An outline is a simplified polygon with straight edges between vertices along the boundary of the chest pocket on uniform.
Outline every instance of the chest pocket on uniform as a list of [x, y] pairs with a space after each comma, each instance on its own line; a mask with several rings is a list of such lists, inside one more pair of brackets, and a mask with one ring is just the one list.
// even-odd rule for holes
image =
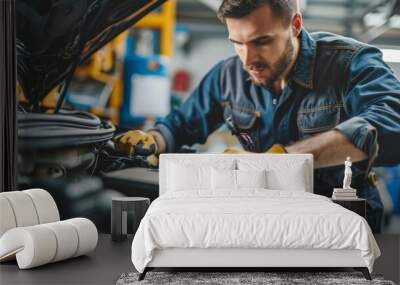
[[232, 132], [232, 134], [236, 136], [242, 145], [245, 150], [256, 152], [258, 149], [259, 141], [259, 127], [257, 122], [260, 115], [258, 112], [249, 108], [245, 108], [237, 106], [233, 106], [227, 102], [224, 106], [224, 118], [225, 122], [229, 128]]
[[343, 104], [328, 104], [326, 105], [319, 106], [312, 108], [302, 108], [298, 111], [297, 120], [297, 124], [299, 132], [299, 137], [304, 138], [309, 136], [313, 134], [329, 130], [336, 126], [340, 121], [340, 112]]

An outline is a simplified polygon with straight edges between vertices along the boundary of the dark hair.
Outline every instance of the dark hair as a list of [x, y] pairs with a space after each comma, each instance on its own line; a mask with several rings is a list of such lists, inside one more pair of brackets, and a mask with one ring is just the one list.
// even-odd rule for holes
[[297, 4], [297, 0], [223, 0], [223, 1], [218, 10], [217, 15], [220, 20], [224, 23], [226, 18], [240, 18], [245, 16], [249, 14], [258, 8], [264, 5], [269, 5], [275, 15], [281, 17], [285, 25], [289, 25], [294, 14], [298, 10]]

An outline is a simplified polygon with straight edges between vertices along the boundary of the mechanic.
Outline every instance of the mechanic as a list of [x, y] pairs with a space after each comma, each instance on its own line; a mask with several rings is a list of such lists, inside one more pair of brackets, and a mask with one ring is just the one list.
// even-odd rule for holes
[[[146, 133], [139, 130], [130, 131], [117, 137], [115, 143], [117, 150], [132, 155], [135, 151], [144, 149], [151, 153], [175, 152], [182, 146], [206, 142], [208, 135], [225, 123], [237, 138], [245, 150], [250, 152], [309, 153], [314, 154], [314, 193], [331, 197], [334, 187], [341, 187], [344, 173], [343, 163], [349, 155], [353, 162], [353, 174], [352, 187], [358, 189], [358, 196], [367, 199], [367, 220], [374, 233], [381, 232], [383, 206], [373, 178], [370, 172], [372, 165], [388, 165], [400, 162], [400, 83], [391, 70], [383, 61], [381, 52], [377, 48], [352, 39], [324, 32], [308, 33], [302, 26], [302, 18], [297, 0], [223, 0], [217, 15], [226, 25], [237, 55], [220, 62], [211, 69], [184, 104], [156, 123], [154, 128]], [[157, 163], [154, 154], [151, 161]]]

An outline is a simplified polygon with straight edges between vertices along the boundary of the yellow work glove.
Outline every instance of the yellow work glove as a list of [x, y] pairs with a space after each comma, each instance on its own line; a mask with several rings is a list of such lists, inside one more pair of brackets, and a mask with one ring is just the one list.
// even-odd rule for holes
[[154, 137], [150, 134], [139, 130], [132, 130], [134, 131], [129, 131], [113, 138], [113, 143], [114, 141], [116, 151], [124, 154], [131, 158], [134, 155], [138, 155], [146, 157], [147, 162], [151, 165], [154, 166], [158, 165], [158, 159], [156, 155], [157, 149], [157, 144]]
[[284, 154], [288, 153], [284, 146], [280, 144], [274, 144], [264, 153], [280, 154]]
[[[279, 154], [283, 154], [287, 153], [287, 152], [284, 146], [279, 144], [273, 144], [272, 147], [265, 152], [263, 153]], [[250, 154], [253, 152], [245, 151], [246, 150], [230, 149], [228, 148], [222, 153], [227, 154]]]

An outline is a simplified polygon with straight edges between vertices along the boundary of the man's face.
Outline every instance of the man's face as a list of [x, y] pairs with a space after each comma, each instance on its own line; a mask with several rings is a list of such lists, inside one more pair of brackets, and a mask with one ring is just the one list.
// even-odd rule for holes
[[271, 8], [267, 5], [263, 5], [245, 17], [239, 18], [227, 18], [226, 22], [229, 34], [229, 39], [233, 42], [236, 52], [241, 60], [245, 69], [250, 75], [255, 84], [265, 86], [271, 86], [277, 79], [281, 77], [294, 58], [295, 51], [294, 48], [294, 42], [296, 38], [292, 30], [292, 25], [285, 25], [283, 20], [273, 15]]

